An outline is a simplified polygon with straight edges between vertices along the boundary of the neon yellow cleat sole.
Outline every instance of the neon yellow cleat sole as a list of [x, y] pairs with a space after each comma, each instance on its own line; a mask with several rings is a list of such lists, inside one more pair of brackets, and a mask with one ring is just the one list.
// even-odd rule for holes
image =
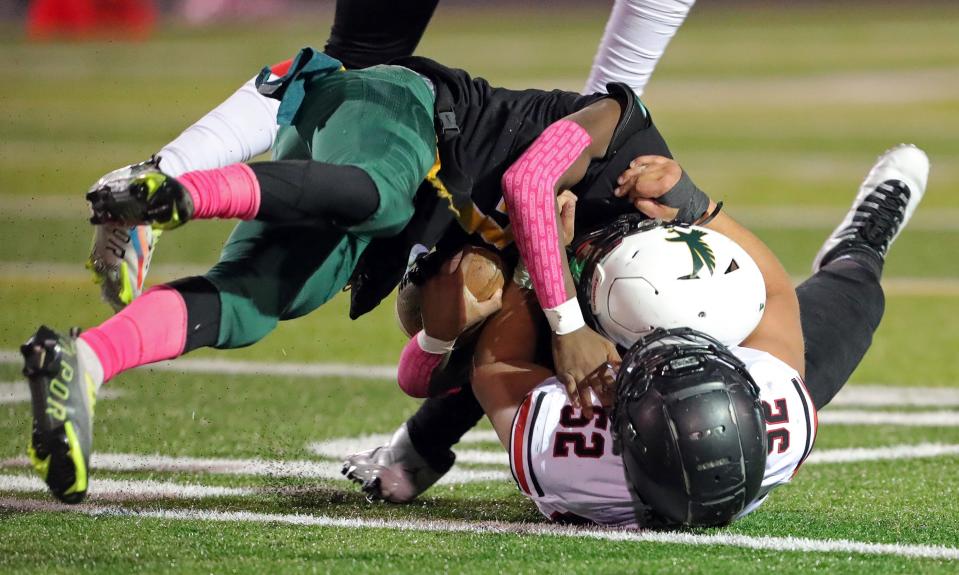
[[76, 350], [76, 331], [65, 337], [42, 325], [35, 334], [20, 348], [24, 358], [24, 373], [30, 386], [33, 417], [33, 430], [27, 452], [34, 469], [46, 483], [55, 497], [66, 503], [80, 503], [87, 494], [90, 453], [92, 449], [92, 425], [95, 401], [95, 381], [82, 364]]

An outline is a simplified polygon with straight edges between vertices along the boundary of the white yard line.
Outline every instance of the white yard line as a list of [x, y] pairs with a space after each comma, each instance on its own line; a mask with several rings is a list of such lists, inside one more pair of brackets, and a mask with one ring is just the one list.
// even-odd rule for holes
[[[380, 434], [368, 434], [359, 436], [335, 438], [311, 443], [307, 445], [307, 450], [319, 456], [335, 459], [340, 459], [350, 454], [369, 449], [386, 443], [390, 440], [391, 434], [382, 433]], [[483, 443], [499, 443], [498, 437], [493, 430], [471, 430], [460, 440], [459, 445], [465, 445]], [[461, 456], [461, 450], [457, 450], [458, 456], [458, 461], [462, 461]]]
[[[334, 363], [295, 363], [289, 362], [277, 363], [230, 360], [180, 358], [175, 361], [167, 361], [149, 365], [138, 369], [190, 373], [236, 375], [262, 375], [304, 377], [351, 377], [369, 379], [395, 379], [397, 371], [395, 366], [386, 366]], [[19, 364], [23, 361], [20, 353], [12, 350], [0, 350], [0, 363], [11, 364]]]
[[712, 546], [716, 545], [770, 551], [896, 556], [920, 559], [959, 560], [959, 548], [936, 545], [919, 545], [874, 543], [846, 540], [825, 540], [791, 537], [761, 537], [723, 533], [713, 534], [699, 534], [679, 532], [630, 531], [596, 528], [559, 526], [550, 524], [493, 522], [472, 522], [449, 520], [398, 520], [349, 518], [303, 514], [274, 514], [238, 511], [233, 512], [210, 510], [166, 510], [162, 509], [140, 510], [89, 504], [68, 506], [47, 502], [0, 498], [0, 509], [28, 512], [70, 512], [102, 517], [146, 518], [170, 521], [189, 521], [235, 523], [265, 523], [315, 527], [330, 527], [348, 529], [384, 529], [406, 531], [439, 533], [506, 534], [590, 539], [620, 542]]
[[[738, 206], [731, 212], [738, 221], [752, 229], [832, 230], [844, 218], [849, 206], [781, 205], [772, 206]], [[959, 231], [959, 209], [951, 208], [942, 208], [923, 213], [917, 213], [910, 221], [908, 227], [910, 231], [927, 231], [936, 232]]]
[[[110, 501], [148, 499], [192, 499], [209, 497], [246, 496], [256, 493], [254, 489], [187, 484], [146, 480], [119, 480], [98, 478], [90, 483], [89, 492], [91, 498]], [[0, 474], [0, 491], [6, 491], [30, 493], [47, 492], [48, 488], [39, 477], [32, 476]]]
[[[0, 383], [0, 405], [26, 402], [30, 402], [30, 393], [27, 384], [21, 380], [17, 382], [8, 382]], [[122, 389], [112, 388], [103, 388], [97, 396], [98, 401], [105, 399], [115, 399], [123, 394]]]
[[[23, 281], [89, 282], [90, 287], [94, 289], [92, 273], [84, 268], [83, 262], [72, 263], [39, 261], [24, 262], [14, 261], [1, 261], [0, 266], [0, 278], [7, 279], [17, 279]], [[150, 273], [151, 283], [183, 277], [205, 274], [209, 269], [211, 265], [203, 265], [184, 263], [151, 264]]]
[[922, 443], [918, 444], [900, 445], [875, 448], [858, 448], [814, 450], [804, 464], [824, 464], [892, 460], [915, 459], [959, 455], [959, 445], [951, 444]]
[[841, 410], [832, 410], [827, 408], [819, 413], [819, 422], [832, 425], [887, 425], [917, 427], [954, 427], [959, 426], [959, 412], [955, 411], [894, 412]]
[[[169, 456], [153, 454], [95, 453], [91, 457], [91, 469], [103, 471], [135, 471], [168, 472], [246, 476], [284, 477], [335, 480], [343, 478], [341, 471], [342, 464], [338, 457], [336, 461], [274, 460], [218, 458], [203, 458], [183, 456]], [[455, 467], [440, 480], [439, 484], [459, 484], [486, 481], [506, 481], [511, 477], [507, 471], [496, 469], [479, 469]], [[30, 463], [23, 457], [0, 461], [0, 467], [27, 467]]]
[[830, 403], [828, 408], [821, 412], [820, 415], [827, 413], [837, 406], [851, 406], [874, 407], [886, 406], [943, 407], [954, 407], [959, 406], [959, 388], [909, 387], [903, 387], [876, 385], [865, 385], [856, 384], [845, 386]]

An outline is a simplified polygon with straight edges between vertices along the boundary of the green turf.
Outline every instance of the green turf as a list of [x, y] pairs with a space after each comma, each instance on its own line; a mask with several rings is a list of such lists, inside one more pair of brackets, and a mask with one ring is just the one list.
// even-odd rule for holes
[[[907, 230], [895, 247], [886, 271], [890, 291], [883, 324], [853, 382], [903, 386], [959, 387], [956, 268], [959, 234], [950, 218], [959, 208], [959, 154], [959, 44], [954, 40], [959, 8], [945, 3], [925, 5], [869, 4], [722, 8], [702, 1], [675, 40], [644, 97], [672, 150], [700, 185], [725, 201], [731, 214], [781, 206], [796, 210], [796, 222], [748, 220], [795, 276], [803, 276], [823, 237], [842, 215], [873, 157], [898, 141], [914, 141], [928, 150], [933, 163], [929, 189], [914, 230]], [[12, 28], [0, 28], [0, 53], [11, 81], [0, 84], [0, 258], [4, 274], [0, 284], [0, 350], [13, 350], [38, 324], [92, 326], [110, 315], [81, 269], [90, 242], [82, 193], [103, 172], [144, 158], [266, 64], [289, 57], [303, 44], [321, 45], [330, 19], [321, 15], [312, 20], [194, 29], [167, 27], [150, 43], [29, 44]], [[854, 554], [753, 551], [736, 548], [617, 543], [524, 535], [428, 533], [190, 521], [5, 511], [0, 505], [0, 572], [435, 572], [864, 573], [955, 573], [956, 563]], [[137, 370], [109, 383], [125, 395], [98, 403], [96, 446], [101, 452], [310, 460], [309, 441], [392, 431], [415, 406], [389, 380], [206, 375]], [[805, 466], [790, 485], [777, 491], [760, 511], [724, 531], [729, 533], [955, 546], [959, 540], [959, 457]], [[441, 6], [420, 52], [511, 87], [582, 87], [607, 14], [599, 9], [475, 9]], [[153, 472], [95, 472], [93, 478], [142, 479], [256, 488], [255, 496], [179, 501], [152, 499], [124, 504], [131, 509], [191, 508], [371, 518], [541, 522], [539, 515], [508, 481], [441, 486], [411, 506], [371, 505], [343, 481]], [[347, 320], [345, 295], [310, 317], [284, 324], [257, 346], [225, 353], [201, 350], [193, 357], [285, 362], [343, 362], [383, 365], [395, 362], [403, 342], [392, 317], [391, 302], [356, 323]], [[959, 427], [822, 425], [817, 450], [925, 443], [959, 444]], [[212, 263], [231, 224], [202, 223], [168, 234], [161, 242], [154, 281]], [[30, 422], [28, 404], [0, 404], [0, 461], [22, 455]], [[18, 365], [0, 363], [0, 383], [18, 381]], [[0, 493], [0, 497], [48, 502], [47, 495]], [[46, 264], [61, 264], [66, 273], [45, 274]], [[0, 467], [0, 474], [27, 474], [26, 468]]]
[[[36, 556], [41, 553], [50, 558], [50, 573], [70, 573], [79, 568], [104, 573], [153, 572], [190, 572], [261, 573], [265, 571], [305, 573], [354, 571], [363, 572], [420, 573], [424, 571], [486, 573], [623, 573], [627, 572], [728, 574], [772, 570], [788, 573], [807, 573], [814, 569], [832, 573], [857, 573], [878, 569], [885, 573], [948, 573], [952, 565], [928, 561], [907, 561], [881, 557], [811, 556], [796, 553], [764, 552], [735, 549], [576, 541], [563, 538], [505, 535], [453, 535], [385, 532], [378, 530], [345, 531], [340, 529], [277, 526], [215, 525], [194, 522], [176, 523], [147, 519], [138, 520], [136, 529], [129, 529], [129, 520], [113, 517], [95, 518], [59, 517], [55, 524], [47, 516], [23, 515], [0, 524], [6, 542], [18, 544], [15, 551], [6, 556], [11, 573], [30, 573]], [[47, 540], [75, 540], [75, 533], [82, 532], [106, 544], [94, 548], [75, 544], [57, 547], [52, 553], [39, 543], [19, 535], [33, 531]], [[228, 566], [222, 563], [223, 556], [231, 558]], [[171, 547], [181, 551], [170, 556]]]

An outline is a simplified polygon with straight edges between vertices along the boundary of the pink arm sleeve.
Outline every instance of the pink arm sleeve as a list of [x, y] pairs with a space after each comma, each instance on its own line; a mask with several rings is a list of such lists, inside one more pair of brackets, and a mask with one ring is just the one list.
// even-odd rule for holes
[[408, 341], [402, 352], [398, 369], [398, 383], [401, 389], [409, 396], [419, 398], [429, 397], [429, 386], [432, 375], [436, 368], [443, 362], [445, 355], [429, 353], [421, 348], [418, 341], [419, 332]]
[[517, 248], [528, 269], [535, 292], [542, 308], [551, 309], [567, 301], [572, 296], [566, 293], [555, 205], [556, 185], [562, 175], [591, 143], [591, 138], [584, 128], [569, 120], [561, 120], [550, 125], [503, 175], [502, 187]]

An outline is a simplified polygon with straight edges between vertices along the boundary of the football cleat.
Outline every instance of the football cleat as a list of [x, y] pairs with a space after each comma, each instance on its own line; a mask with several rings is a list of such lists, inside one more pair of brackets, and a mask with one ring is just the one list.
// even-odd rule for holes
[[173, 229], [189, 221], [195, 213], [191, 197], [176, 179], [160, 171], [157, 160], [152, 159], [145, 163], [135, 165], [126, 172], [118, 170], [99, 180], [85, 195], [92, 209], [91, 224], [115, 223], [130, 226], [144, 224], [152, 224], [159, 229]]
[[890, 247], [913, 215], [925, 191], [929, 169], [929, 160], [925, 153], [914, 145], [900, 144], [882, 154], [865, 178], [853, 203], [845, 218], [827, 239], [813, 261], [812, 269], [814, 273], [841, 252], [851, 248], [867, 249], [883, 261]]
[[425, 491], [440, 479], [445, 473], [434, 470], [413, 447], [405, 422], [394, 434], [388, 444], [348, 456], [343, 465], [342, 474], [348, 479], [359, 485], [369, 501], [382, 500], [394, 503], [408, 503]]
[[20, 348], [24, 359], [23, 374], [27, 377], [30, 388], [33, 416], [33, 426], [31, 440], [28, 446], [28, 456], [34, 468], [56, 498], [63, 502], [74, 504], [83, 500], [87, 492], [89, 461], [92, 445], [92, 424], [97, 383], [78, 355], [76, 341], [79, 332], [75, 327], [68, 337], [63, 337], [44, 325]]
[[120, 311], [142, 293], [149, 268], [161, 230], [155, 229], [148, 225], [131, 226], [112, 224], [96, 225], [91, 251], [86, 267], [94, 273], [94, 282], [100, 285], [102, 298], [116, 311]]

